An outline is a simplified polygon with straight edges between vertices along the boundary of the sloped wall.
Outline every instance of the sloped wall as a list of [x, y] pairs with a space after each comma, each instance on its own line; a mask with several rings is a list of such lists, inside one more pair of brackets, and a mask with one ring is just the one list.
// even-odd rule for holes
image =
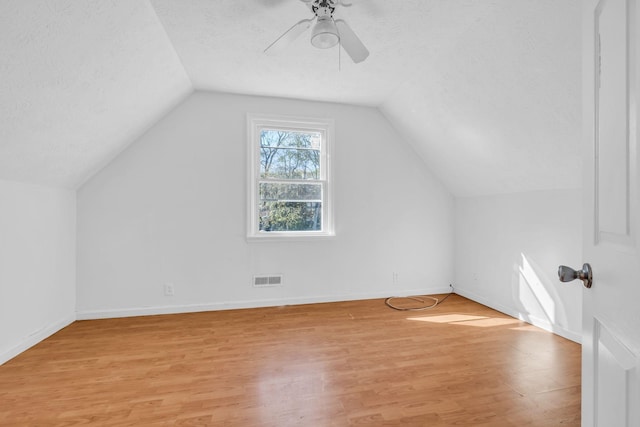
[[5, 181], [0, 181], [0, 365], [75, 320], [75, 218], [76, 212], [75, 195], [73, 191]]
[[455, 274], [456, 292], [481, 303], [578, 342], [581, 336], [582, 308], [582, 282], [560, 283], [557, 276], [558, 266], [562, 264], [577, 268], [582, 266], [582, 231], [581, 194], [579, 190], [555, 190], [480, 197], [456, 198]]
[[[78, 318], [103, 317], [367, 298], [403, 294], [446, 292], [453, 276], [454, 200], [376, 109], [334, 104], [200, 92], [195, 93], [78, 190]], [[334, 164], [336, 237], [330, 240], [295, 242], [247, 242], [245, 238], [246, 182], [246, 113], [261, 113], [334, 118], [335, 126]], [[251, 287], [253, 274], [284, 274], [284, 286], [260, 289]], [[174, 284], [175, 296], [164, 296], [163, 287], [167, 283]], [[398, 279], [393, 283], [394, 271]]]

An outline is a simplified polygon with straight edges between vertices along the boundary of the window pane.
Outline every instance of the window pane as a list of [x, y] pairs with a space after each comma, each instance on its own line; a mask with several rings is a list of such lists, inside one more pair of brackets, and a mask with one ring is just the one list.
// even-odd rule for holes
[[265, 183], [263, 182], [259, 184], [259, 193], [260, 201], [322, 201], [322, 184], [287, 184]]
[[260, 134], [260, 178], [292, 179], [320, 179], [320, 171], [321, 143], [322, 138], [320, 132], [300, 132], [263, 129]]
[[322, 202], [290, 202], [268, 201], [259, 203], [259, 231], [263, 232], [282, 231], [318, 231], [322, 230]]
[[261, 129], [260, 136], [261, 147], [299, 148], [305, 148], [317, 150], [320, 150], [322, 135], [320, 132], [307, 132], [272, 129]]

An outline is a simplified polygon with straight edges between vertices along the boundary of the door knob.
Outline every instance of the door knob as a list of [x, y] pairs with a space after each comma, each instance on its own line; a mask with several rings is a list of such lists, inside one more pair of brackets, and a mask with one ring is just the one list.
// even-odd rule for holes
[[560, 282], [569, 282], [578, 279], [582, 280], [585, 287], [587, 288], [591, 288], [593, 281], [593, 273], [591, 267], [588, 263], [583, 264], [582, 270], [577, 271], [569, 267], [561, 265], [558, 270], [558, 274]]

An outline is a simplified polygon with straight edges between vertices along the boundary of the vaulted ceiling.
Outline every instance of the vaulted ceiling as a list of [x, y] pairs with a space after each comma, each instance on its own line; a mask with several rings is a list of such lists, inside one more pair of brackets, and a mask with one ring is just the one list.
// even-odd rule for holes
[[372, 53], [363, 63], [355, 64], [336, 48], [321, 51], [310, 46], [307, 32], [279, 55], [265, 55], [262, 50], [293, 24], [311, 15], [308, 6], [297, 0], [1, 0], [0, 11], [0, 179], [74, 188], [84, 181], [196, 89], [346, 103], [378, 107], [452, 193], [459, 196], [579, 187], [580, 100], [580, 0], [353, 0], [352, 8], [339, 7], [335, 14], [348, 22]]

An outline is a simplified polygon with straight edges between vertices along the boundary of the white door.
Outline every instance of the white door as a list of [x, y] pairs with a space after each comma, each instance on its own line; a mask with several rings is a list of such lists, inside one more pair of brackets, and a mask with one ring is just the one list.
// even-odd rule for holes
[[582, 425], [588, 427], [640, 427], [640, 190], [638, 137], [640, 66], [640, 23], [639, 0], [583, 0], [583, 90], [584, 208], [585, 226], [583, 235], [584, 260], [592, 265], [594, 278], [593, 287], [583, 291]]

